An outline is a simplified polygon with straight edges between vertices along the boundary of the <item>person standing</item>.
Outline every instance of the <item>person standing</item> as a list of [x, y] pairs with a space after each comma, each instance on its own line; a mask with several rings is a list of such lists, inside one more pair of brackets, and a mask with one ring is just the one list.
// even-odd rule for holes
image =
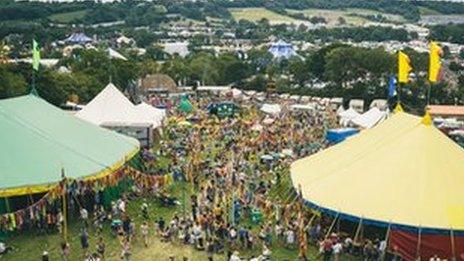
[[333, 249], [332, 251], [332, 245], [333, 247], [332, 240], [330, 238], [326, 237], [324, 241], [322, 242], [323, 258], [324, 261], [330, 261]]
[[125, 261], [129, 261], [132, 259], [130, 258], [132, 254], [131, 251], [130, 240], [127, 236], [122, 245], [122, 247], [121, 258]]
[[211, 239], [212, 238], [209, 238], [206, 245], [206, 249], [208, 261], [213, 261], [214, 249], [214, 245]]
[[149, 228], [148, 223], [149, 222], [145, 221], [141, 224], [140, 228], [142, 237], [143, 237], [143, 240], [145, 247], [148, 247], [148, 242]]
[[88, 238], [89, 236], [86, 230], [87, 229], [82, 229], [81, 236], [80, 235], [81, 246], [84, 252], [85, 255], [89, 247], [89, 240]]
[[80, 215], [83, 227], [86, 228], [88, 228], [88, 217], [89, 219], [88, 211], [84, 208], [82, 207], [80, 210]]
[[101, 258], [104, 259], [105, 259], [106, 244], [104, 243], [103, 238], [104, 237], [100, 237], [97, 243], [97, 251]]
[[61, 245], [61, 251], [62, 257], [64, 261], [68, 261], [69, 260], [70, 252], [70, 247], [69, 243], [65, 242], [64, 241]]

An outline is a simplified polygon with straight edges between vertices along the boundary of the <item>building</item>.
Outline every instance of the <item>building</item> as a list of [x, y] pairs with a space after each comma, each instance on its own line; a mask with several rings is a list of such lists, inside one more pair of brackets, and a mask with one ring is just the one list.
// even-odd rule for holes
[[464, 106], [450, 105], [430, 105], [427, 107], [432, 117], [450, 118], [454, 118], [462, 120], [464, 120]]

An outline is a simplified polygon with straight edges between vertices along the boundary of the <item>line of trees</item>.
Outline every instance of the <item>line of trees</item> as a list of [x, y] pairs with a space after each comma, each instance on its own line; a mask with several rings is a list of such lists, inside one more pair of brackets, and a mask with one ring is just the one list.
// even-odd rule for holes
[[[133, 84], [135, 80], [148, 74], [159, 73], [169, 74], [176, 82], [182, 82], [188, 85], [198, 81], [206, 85], [225, 85], [230, 84], [247, 89], [264, 90], [269, 80], [275, 81], [278, 91], [307, 95], [316, 95], [329, 97], [362, 98], [367, 101], [377, 98], [385, 98], [387, 79], [397, 71], [396, 55], [386, 52], [383, 48], [371, 49], [355, 47], [342, 44], [333, 44], [318, 50], [306, 52], [287, 60], [276, 61], [266, 49], [254, 49], [248, 52], [248, 59], [242, 60], [232, 53], [217, 56], [204, 52], [194, 53], [185, 58], [175, 56], [161, 64], [156, 62], [149, 51], [143, 59], [125, 61], [117, 60], [110, 60], [104, 51], [88, 50], [76, 50], [71, 58], [62, 59], [58, 66], [65, 66], [72, 72], [64, 73], [50, 69], [42, 68], [36, 79], [38, 92], [44, 98], [57, 105], [64, 103], [70, 94], [77, 94], [83, 103], [88, 101], [102, 89], [110, 80], [123, 89]], [[30, 64], [0, 64], [0, 99], [24, 94], [30, 89], [31, 75]], [[423, 108], [425, 101], [425, 88], [428, 57], [426, 53], [418, 53], [408, 48], [405, 52], [409, 54], [417, 78], [411, 83], [404, 86], [402, 99], [409, 107], [418, 109]], [[433, 102], [454, 103], [455, 99], [464, 102], [464, 77], [460, 77], [457, 89], [447, 88], [444, 82], [433, 89]], [[325, 88], [313, 88], [317, 83], [325, 83]]]
[[430, 39], [434, 39], [434, 40], [451, 42], [460, 44], [464, 44], [464, 24], [448, 24], [446, 25], [439, 25], [431, 26], [430, 29]]

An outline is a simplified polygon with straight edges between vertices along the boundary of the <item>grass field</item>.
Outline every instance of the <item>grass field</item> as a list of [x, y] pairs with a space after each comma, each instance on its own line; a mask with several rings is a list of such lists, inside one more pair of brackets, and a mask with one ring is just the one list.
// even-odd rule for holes
[[405, 21], [404, 18], [398, 15], [387, 14], [380, 12], [372, 10], [364, 9], [348, 8], [348, 9], [339, 10], [319, 9], [292, 10], [286, 10], [290, 13], [302, 13], [308, 17], [318, 16], [320, 17], [324, 17], [327, 21], [329, 25], [337, 25], [340, 17], [344, 18], [347, 24], [356, 25], [361, 25], [364, 23], [369, 22], [369, 20], [364, 18], [353, 15], [353, 14], [368, 15], [375, 15], [380, 14], [387, 18], [387, 19], [391, 21], [400, 22]]
[[420, 12], [421, 16], [423, 15], [427, 16], [428, 15], [440, 15], [441, 13], [435, 10], [430, 9], [426, 7], [420, 6], [418, 7]]
[[85, 15], [88, 12], [85, 10], [81, 10], [79, 11], [69, 12], [56, 14], [49, 16], [49, 19], [53, 21], [53, 22], [62, 23], [70, 23], [78, 19], [82, 19]]
[[242, 19], [254, 22], [256, 22], [264, 18], [269, 20], [270, 22], [275, 24], [280, 23], [298, 23], [302, 21], [283, 15], [273, 12], [264, 8], [230, 8], [229, 10], [235, 20], [237, 21]]
[[[338, 18], [343, 17], [348, 24], [358, 26], [370, 21], [367, 19], [362, 17], [356, 16], [356, 14], [365, 15], [375, 15], [380, 14], [387, 18], [389, 21], [398, 22], [404, 22], [405, 20], [402, 16], [398, 15], [388, 14], [377, 11], [365, 9], [347, 8], [349, 9], [339, 9], [335, 10], [323, 9], [313, 9], [297, 10], [287, 9], [287, 12], [293, 14], [298, 13], [302, 13], [308, 18], [316, 16], [323, 17], [328, 21], [328, 25], [339, 25]], [[295, 24], [307, 22], [273, 12], [264, 8], [230, 8], [229, 10], [235, 20], [239, 20], [243, 19], [256, 22], [264, 18], [268, 19], [272, 24], [283, 23], [295, 23]]]

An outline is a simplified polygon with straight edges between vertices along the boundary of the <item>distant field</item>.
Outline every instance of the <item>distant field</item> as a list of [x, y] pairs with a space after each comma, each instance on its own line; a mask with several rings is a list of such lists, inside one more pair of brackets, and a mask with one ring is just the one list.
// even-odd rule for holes
[[375, 15], [380, 14], [387, 18], [388, 20], [397, 22], [401, 22], [405, 21], [403, 17], [399, 15], [388, 14], [377, 11], [365, 9], [347, 8], [349, 9], [338, 9], [334, 10], [324, 9], [316, 9], [294, 10], [286, 10], [290, 13], [302, 13], [308, 17], [318, 16], [323, 17], [327, 20], [328, 24], [333, 25], [338, 24], [338, 18], [343, 17], [348, 24], [356, 25], [360, 25], [364, 23], [369, 22], [369, 20], [362, 17], [355, 16], [352, 14], [367, 15]]
[[82, 19], [85, 15], [87, 11], [86, 10], [83, 10], [79, 11], [69, 12], [56, 14], [49, 16], [49, 19], [53, 21], [53, 22], [62, 23], [70, 23], [78, 19]]
[[464, 23], [464, 15], [460, 15], [456, 14], [458, 15], [422, 15], [421, 18], [420, 22], [426, 24], [442, 24], [455, 23], [457, 24]]
[[419, 8], [418, 6], [421, 15], [440, 15], [441, 13], [435, 10], [430, 9], [426, 7], [419, 6]]
[[230, 8], [229, 10], [233, 17], [237, 21], [243, 19], [254, 22], [256, 22], [264, 18], [268, 19], [272, 23], [297, 23], [302, 21], [300, 21], [290, 17], [273, 12], [268, 10], [264, 8]]

